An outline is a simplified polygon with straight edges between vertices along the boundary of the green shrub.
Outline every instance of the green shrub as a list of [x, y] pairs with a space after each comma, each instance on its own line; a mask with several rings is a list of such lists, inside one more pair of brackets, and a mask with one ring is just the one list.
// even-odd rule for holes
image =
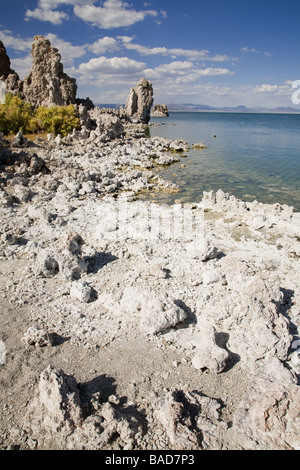
[[29, 121], [32, 115], [32, 108], [30, 103], [26, 103], [22, 101], [22, 99], [9, 93], [5, 96], [5, 104], [0, 105], [0, 131], [6, 134], [16, 134], [20, 130], [25, 133], [27, 130]]
[[6, 96], [5, 104], [0, 105], [0, 131], [6, 135], [11, 134], [15, 134], [21, 130], [24, 134], [29, 133], [48, 132], [65, 136], [75, 128], [80, 130], [80, 121], [75, 110], [74, 106], [70, 105], [65, 107], [61, 106], [54, 106], [47, 108], [42, 106], [34, 111], [30, 103], [27, 103], [17, 96], [8, 93]]
[[74, 108], [74, 106], [70, 105], [65, 107], [55, 106], [48, 108], [43, 107], [39, 107], [35, 112], [30, 122], [30, 125], [32, 132], [44, 131], [65, 136], [71, 132], [74, 128], [79, 130], [80, 126], [80, 121]]

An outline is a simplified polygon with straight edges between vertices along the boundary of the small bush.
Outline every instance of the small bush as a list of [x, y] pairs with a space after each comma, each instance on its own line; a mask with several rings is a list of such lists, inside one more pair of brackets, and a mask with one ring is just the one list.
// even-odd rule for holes
[[74, 129], [80, 129], [80, 121], [75, 110], [74, 106], [70, 105], [65, 107], [61, 106], [54, 106], [47, 108], [42, 106], [34, 111], [30, 103], [27, 103], [17, 96], [8, 93], [6, 96], [5, 104], [0, 105], [0, 131], [6, 135], [11, 134], [15, 134], [20, 130], [24, 133], [31, 133], [48, 132], [65, 136]]
[[79, 130], [80, 126], [80, 121], [74, 108], [72, 105], [70, 105], [65, 107], [55, 106], [48, 108], [43, 107], [39, 107], [35, 112], [31, 120], [30, 125], [32, 132], [44, 131], [65, 136], [71, 132], [74, 128]]
[[5, 97], [5, 104], [0, 105], [0, 131], [7, 135], [8, 134], [15, 134], [19, 131], [26, 132], [28, 128], [28, 124], [32, 115], [32, 108], [30, 103], [26, 103], [22, 101], [22, 99], [9, 93]]

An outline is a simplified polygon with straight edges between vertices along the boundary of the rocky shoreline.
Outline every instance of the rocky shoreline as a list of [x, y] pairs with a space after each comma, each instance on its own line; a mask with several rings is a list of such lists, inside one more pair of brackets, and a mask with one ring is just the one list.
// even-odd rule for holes
[[[153, 98], [152, 84], [143, 79], [130, 92], [125, 109], [111, 110], [97, 108], [87, 99], [74, 102], [82, 126], [65, 137], [49, 135], [30, 141], [19, 132], [10, 142], [0, 135], [0, 307], [1, 317], [0, 340], [0, 449], [123, 450], [291, 450], [300, 448], [299, 398], [300, 356], [299, 323], [300, 307], [300, 213], [285, 205], [242, 201], [221, 191], [204, 193], [201, 201], [185, 204], [180, 201], [170, 206], [140, 200], [140, 195], [155, 191], [178, 192], [178, 186], [160, 178], [159, 169], [178, 161], [189, 151], [187, 142], [146, 136]], [[0, 44], [2, 76], [8, 90], [34, 94], [37, 105], [62, 100], [64, 105], [75, 100], [75, 82], [63, 74], [59, 54], [44, 37], [36, 36], [33, 51], [33, 68], [29, 80], [22, 82], [12, 70], [4, 46]], [[33, 86], [45, 69], [49, 80], [43, 90]], [[47, 51], [40, 57], [40, 49]]]
[[1, 342], [2, 346], [1, 391], [0, 445], [2, 449], [177, 449], [299, 449], [299, 298], [300, 215], [287, 206], [243, 202], [222, 192], [204, 194], [202, 200], [191, 204], [160, 205], [135, 199], [141, 191], [177, 191], [177, 187], [160, 178], [157, 168], [178, 160], [188, 150], [185, 142], [145, 136], [144, 127], [127, 124], [113, 114], [95, 111], [99, 118], [96, 130], [83, 129], [63, 138], [36, 139], [32, 144], [20, 135], [10, 144], [2, 138], [1, 192]]

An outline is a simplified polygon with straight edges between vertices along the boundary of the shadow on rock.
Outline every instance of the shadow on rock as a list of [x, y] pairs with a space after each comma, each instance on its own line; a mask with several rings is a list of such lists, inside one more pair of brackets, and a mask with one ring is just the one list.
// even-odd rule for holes
[[87, 273], [90, 274], [94, 274], [98, 272], [100, 270], [106, 265], [114, 261], [118, 260], [118, 258], [110, 253], [102, 252], [98, 252], [93, 255], [93, 256], [83, 258], [87, 265]]
[[228, 352], [229, 356], [226, 366], [222, 372], [227, 372], [237, 364], [240, 360], [241, 359], [239, 355], [230, 351], [227, 345], [229, 338], [229, 334], [224, 332], [219, 332], [218, 334], [217, 332], [215, 337], [217, 346], [224, 349]]

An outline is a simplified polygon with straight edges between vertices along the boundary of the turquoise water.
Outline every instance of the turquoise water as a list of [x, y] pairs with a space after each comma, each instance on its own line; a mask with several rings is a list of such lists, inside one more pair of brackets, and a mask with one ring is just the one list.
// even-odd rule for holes
[[300, 114], [253, 114], [231, 113], [206, 113], [174, 112], [167, 118], [151, 118], [150, 135], [165, 137], [171, 139], [182, 139], [187, 141], [190, 146], [200, 141], [208, 147], [202, 150], [191, 149], [183, 155], [187, 155], [180, 162], [163, 169], [159, 174], [163, 177], [176, 183], [181, 189], [180, 193], [169, 195], [154, 196], [160, 201], [170, 203], [177, 199], [181, 199], [186, 202], [199, 201], [202, 197], [203, 191], [218, 190], [219, 188], [241, 199], [249, 201], [257, 200], [261, 202], [286, 204], [294, 206], [295, 210], [300, 211]]

